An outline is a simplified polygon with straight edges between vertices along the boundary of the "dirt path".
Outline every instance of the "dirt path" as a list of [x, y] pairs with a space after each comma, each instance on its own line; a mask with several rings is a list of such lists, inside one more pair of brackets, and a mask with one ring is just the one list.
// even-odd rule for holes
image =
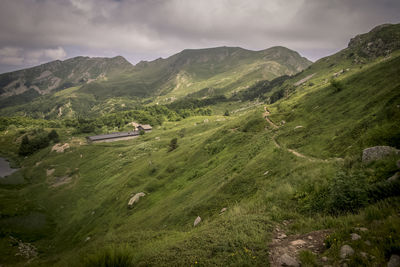
[[[320, 159], [304, 155], [292, 149], [287, 148], [283, 148], [286, 150], [291, 153], [297, 157], [309, 160], [309, 161], [318, 162], [328, 162], [333, 160], [336, 161], [340, 161], [344, 159], [338, 158], [324, 159]], [[279, 129], [279, 126], [272, 122], [268, 117], [270, 114], [269, 110], [266, 108], [268, 107], [264, 107], [264, 111], [263, 116], [270, 126], [274, 129]], [[277, 148], [282, 148], [282, 147], [276, 140], [276, 134], [275, 134], [272, 136], [272, 140], [274, 144]]]
[[[274, 238], [269, 246], [269, 256], [270, 266], [274, 267], [281, 266], [301, 266], [298, 258], [300, 251], [305, 250], [311, 251], [314, 255], [321, 255], [325, 249], [324, 245], [324, 241], [329, 233], [332, 231], [328, 230], [322, 230], [310, 232], [302, 235], [295, 235], [287, 236], [281, 228], [277, 226], [274, 232]], [[287, 221], [283, 221], [284, 226], [287, 225]]]

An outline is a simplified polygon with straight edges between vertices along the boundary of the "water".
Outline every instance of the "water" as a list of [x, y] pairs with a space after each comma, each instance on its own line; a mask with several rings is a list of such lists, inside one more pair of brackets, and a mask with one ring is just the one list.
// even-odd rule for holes
[[5, 177], [9, 175], [18, 170], [19, 169], [15, 169], [11, 168], [9, 162], [5, 159], [1, 157], [0, 158], [0, 177]]

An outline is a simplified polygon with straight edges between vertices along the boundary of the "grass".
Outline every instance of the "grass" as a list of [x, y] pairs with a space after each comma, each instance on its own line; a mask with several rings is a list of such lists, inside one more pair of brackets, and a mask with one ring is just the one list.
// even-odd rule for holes
[[[25, 184], [0, 186], [0, 246], [3, 264], [22, 265], [27, 260], [13, 256], [18, 248], [9, 246], [9, 234], [38, 247], [40, 257], [32, 262], [37, 265], [68, 266], [94, 265], [111, 266], [118, 264], [141, 266], [197, 265], [202, 266], [260, 266], [268, 263], [268, 245], [271, 241], [273, 229], [285, 220], [293, 222], [284, 228], [287, 234], [301, 234], [320, 229], [330, 229], [333, 233], [326, 239], [327, 248], [323, 255], [328, 257], [328, 264], [338, 265], [342, 263], [338, 253], [342, 244], [349, 244], [357, 251], [349, 260], [349, 266], [374, 264], [378, 266], [386, 264], [391, 254], [398, 253], [400, 236], [398, 207], [400, 202], [398, 195], [381, 195], [377, 198], [361, 194], [359, 203], [350, 209], [342, 209], [347, 203], [327, 201], [345, 199], [347, 190], [379, 188], [397, 170], [395, 164], [399, 157], [394, 156], [369, 164], [362, 164], [360, 157], [363, 148], [379, 144], [396, 145], [398, 111], [392, 107], [398, 100], [398, 56], [390, 60], [371, 64], [360, 70], [350, 71], [339, 78], [343, 89], [337, 92], [323, 81], [332, 75], [328, 63], [321, 62], [319, 74], [312, 78], [313, 85], [299, 88], [292, 94], [268, 107], [274, 122], [287, 121], [278, 129], [271, 130], [262, 116], [264, 107], [248, 103], [220, 104], [211, 107], [222, 114], [228, 108], [231, 116], [194, 116], [175, 122], [165, 122], [151, 132], [132, 140], [109, 143], [81, 144], [75, 141], [83, 136], [71, 136], [71, 129], [61, 128], [59, 132], [62, 142], [69, 142], [72, 147], [63, 153], [51, 152], [50, 146], [26, 158], [18, 158], [22, 169], [17, 173], [25, 179]], [[10, 130], [3, 131], [0, 141], [11, 156], [18, 146], [16, 141], [22, 134], [17, 126], [8, 126]], [[306, 251], [299, 254], [302, 264], [309, 267], [319, 264], [321, 255], [316, 256]], [[146, 194], [131, 210], [127, 206], [130, 197], [139, 191]], [[312, 161], [296, 156], [285, 148], [292, 148], [306, 155], [329, 160], [325, 161]], [[70, 183], [57, 187], [51, 186], [55, 178], [65, 176], [72, 177]], [[349, 235], [355, 231], [362, 236], [361, 241], [352, 241]], [[172, 138], [177, 138], [177, 147], [169, 152]], [[202, 218], [201, 224], [193, 228], [193, 223], [198, 215]], [[368, 232], [360, 232], [354, 227], [368, 227]], [[274, 144], [274, 135], [282, 147], [278, 149]], [[326, 208], [326, 203], [334, 205], [334, 212]], [[49, 177], [45, 172], [50, 169], [56, 169]], [[313, 67], [300, 76], [317, 70]], [[294, 77], [288, 82], [296, 82], [299, 77]], [[363, 258], [361, 251], [372, 257]], [[226, 212], [220, 214], [221, 208], [227, 208]], [[344, 160], [331, 160], [342, 156]]]

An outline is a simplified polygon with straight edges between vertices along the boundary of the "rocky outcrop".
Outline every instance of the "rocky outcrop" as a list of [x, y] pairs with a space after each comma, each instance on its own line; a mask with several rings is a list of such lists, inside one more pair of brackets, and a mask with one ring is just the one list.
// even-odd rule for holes
[[362, 159], [363, 162], [366, 163], [373, 161], [378, 160], [393, 154], [400, 155], [400, 150], [397, 149], [389, 146], [377, 146], [373, 147], [367, 148], [363, 150]]

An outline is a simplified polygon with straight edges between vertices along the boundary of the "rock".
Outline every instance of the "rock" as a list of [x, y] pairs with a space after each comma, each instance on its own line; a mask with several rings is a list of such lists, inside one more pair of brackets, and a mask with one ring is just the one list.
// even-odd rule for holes
[[160, 140], [160, 137], [155, 137], [155, 140]]
[[288, 236], [287, 235], [283, 233], [279, 233], [277, 237], [279, 239], [284, 239]]
[[85, 240], [85, 242], [88, 242], [91, 238], [89, 235]]
[[306, 237], [310, 240], [313, 240], [313, 237], [311, 236]]
[[387, 179], [387, 181], [392, 182], [393, 182], [397, 181], [400, 177], [400, 172], [396, 172], [394, 175]]
[[368, 231], [368, 228], [362, 227], [355, 227], [354, 229], [357, 231], [365, 232]]
[[207, 119], [206, 119], [202, 122], [207, 123], [210, 121]]
[[351, 239], [354, 241], [361, 239], [361, 236], [355, 233], [352, 233], [351, 235]]
[[395, 254], [394, 254], [392, 255], [391, 255], [390, 259], [387, 265], [387, 267], [399, 267], [400, 265], [400, 256]]
[[294, 258], [285, 253], [278, 259], [278, 264], [281, 266], [286, 266], [299, 267], [300, 265], [298, 261]]
[[128, 205], [128, 207], [132, 207], [135, 202], [136, 204], [139, 200], [139, 198], [145, 196], [145, 193], [141, 192], [136, 194], [129, 200]]
[[292, 241], [290, 244], [293, 246], [301, 246], [307, 243], [303, 240], [299, 239], [299, 240]]
[[396, 154], [398, 155], [400, 154], [400, 150], [397, 149], [392, 147], [386, 146], [377, 146], [373, 147], [367, 148], [363, 150], [362, 158], [362, 162], [367, 163], [372, 161], [381, 159], [392, 154]]
[[58, 153], [63, 153], [66, 149], [70, 148], [69, 144], [67, 143], [63, 144], [65, 145], [57, 144], [56, 144], [52, 147], [51, 151], [56, 151]]
[[228, 209], [225, 207], [221, 209], [220, 213], [223, 213]]
[[320, 259], [324, 262], [327, 262], [328, 260], [329, 259], [325, 256], [324, 256]]
[[364, 242], [366, 245], [371, 246], [372, 245], [370, 241], [368, 240]]
[[353, 248], [348, 245], [345, 245], [341, 247], [340, 252], [340, 258], [344, 259], [354, 254], [354, 252]]
[[198, 225], [201, 221], [201, 217], [199, 216], [195, 219], [194, 224], [194, 226]]

